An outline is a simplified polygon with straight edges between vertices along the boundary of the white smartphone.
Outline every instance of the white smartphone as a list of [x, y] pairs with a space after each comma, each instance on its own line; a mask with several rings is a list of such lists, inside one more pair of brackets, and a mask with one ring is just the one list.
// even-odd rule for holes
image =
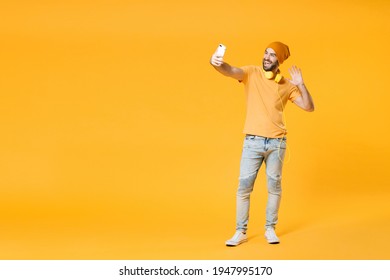
[[218, 48], [217, 49], [216, 54], [217, 56], [221, 56], [223, 57], [225, 53], [226, 49], [226, 46], [222, 45], [224, 44], [219, 44]]

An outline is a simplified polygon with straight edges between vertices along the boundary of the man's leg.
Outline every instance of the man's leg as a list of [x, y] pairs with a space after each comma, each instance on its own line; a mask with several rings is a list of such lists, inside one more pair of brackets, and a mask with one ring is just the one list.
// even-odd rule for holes
[[230, 240], [226, 241], [226, 246], [236, 246], [246, 241], [246, 233], [249, 217], [250, 199], [250, 195], [253, 190], [253, 187], [259, 170], [263, 161], [264, 143], [264, 137], [246, 136], [244, 142], [241, 160], [240, 168], [239, 185], [236, 196], [236, 233]]
[[265, 224], [266, 231], [265, 235], [268, 242], [272, 244], [279, 243], [279, 239], [276, 235], [274, 230], [276, 225], [278, 221], [278, 214], [280, 205], [282, 190], [281, 184], [282, 176], [282, 170], [284, 158], [285, 154], [286, 144], [285, 140], [277, 139], [271, 139], [269, 142], [268, 154], [265, 160], [266, 166], [267, 181], [268, 195], [268, 199], [266, 209], [266, 226]]

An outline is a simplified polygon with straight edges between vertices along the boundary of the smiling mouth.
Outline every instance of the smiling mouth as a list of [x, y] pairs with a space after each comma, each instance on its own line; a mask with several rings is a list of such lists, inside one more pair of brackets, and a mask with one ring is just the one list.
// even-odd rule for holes
[[274, 67], [272, 63], [273, 62], [265, 61], [263, 63], [263, 69], [266, 71], [272, 71], [272, 70]]

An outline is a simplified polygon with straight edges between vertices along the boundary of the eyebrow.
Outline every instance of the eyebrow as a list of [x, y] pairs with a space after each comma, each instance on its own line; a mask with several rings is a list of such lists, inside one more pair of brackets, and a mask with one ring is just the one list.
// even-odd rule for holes
[[264, 53], [267, 53], [273, 56], [276, 56], [276, 53], [268, 52], [266, 49]]

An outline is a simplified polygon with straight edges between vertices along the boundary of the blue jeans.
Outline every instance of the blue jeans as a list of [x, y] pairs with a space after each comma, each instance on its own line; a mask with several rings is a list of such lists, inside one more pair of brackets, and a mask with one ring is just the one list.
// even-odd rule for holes
[[278, 221], [278, 212], [280, 204], [282, 190], [281, 185], [283, 163], [286, 147], [286, 138], [267, 138], [258, 136], [246, 135], [244, 142], [240, 167], [239, 186], [237, 191], [236, 212], [236, 230], [246, 231], [249, 218], [250, 198], [258, 172], [263, 162], [265, 162], [266, 168], [268, 195], [268, 199], [266, 209], [266, 228], [274, 228]]

